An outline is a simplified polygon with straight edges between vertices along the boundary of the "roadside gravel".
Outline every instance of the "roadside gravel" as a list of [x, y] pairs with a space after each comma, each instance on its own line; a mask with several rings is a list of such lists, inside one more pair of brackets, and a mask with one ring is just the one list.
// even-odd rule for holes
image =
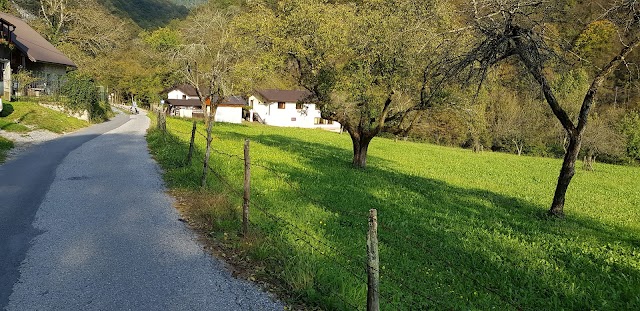
[[31, 147], [37, 144], [52, 140], [61, 136], [62, 135], [45, 130], [36, 130], [25, 133], [21, 133], [11, 132], [0, 130], [0, 136], [13, 141], [14, 143], [14, 148], [13, 148], [7, 152], [7, 161], [12, 159], [26, 151]]

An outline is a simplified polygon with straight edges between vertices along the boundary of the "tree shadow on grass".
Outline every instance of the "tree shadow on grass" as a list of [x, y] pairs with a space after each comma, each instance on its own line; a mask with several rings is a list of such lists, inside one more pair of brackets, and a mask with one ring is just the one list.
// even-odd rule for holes
[[9, 116], [14, 112], [14, 108], [13, 105], [7, 103], [3, 103], [3, 108], [1, 112], [0, 110], [0, 117], [5, 117]]
[[[261, 162], [256, 158], [252, 160], [276, 171], [293, 186], [271, 193], [262, 194], [260, 200], [273, 212], [292, 214], [291, 220], [322, 225], [310, 226], [332, 245], [355, 258], [363, 254], [368, 210], [374, 208], [378, 210], [380, 224], [381, 258], [381, 292], [384, 309], [487, 309], [491, 307], [518, 309], [624, 309], [640, 307], [640, 298], [634, 289], [640, 287], [640, 265], [635, 256], [640, 255], [638, 234], [625, 228], [609, 226], [577, 215], [561, 221], [541, 217], [547, 207], [481, 189], [469, 189], [451, 185], [439, 180], [405, 174], [384, 168], [384, 159], [371, 157], [367, 170], [352, 169], [350, 165], [351, 151], [340, 148], [281, 135], [248, 135], [232, 132], [218, 134], [229, 139], [251, 138], [252, 142], [294, 153], [305, 168], [281, 162]], [[335, 267], [337, 263], [351, 264], [354, 269], [362, 269], [362, 264], [337, 256], [332, 260], [317, 258], [323, 267]], [[286, 234], [290, 228], [281, 228], [280, 234]], [[282, 202], [291, 202], [285, 209]]]

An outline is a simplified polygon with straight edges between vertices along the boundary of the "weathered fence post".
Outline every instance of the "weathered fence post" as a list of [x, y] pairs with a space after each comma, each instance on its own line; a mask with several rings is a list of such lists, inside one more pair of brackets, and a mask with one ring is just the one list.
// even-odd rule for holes
[[187, 159], [187, 165], [191, 165], [192, 161], [192, 158], [195, 146], [195, 137], [197, 128], [197, 124], [195, 120], [194, 119], [191, 135], [190, 142], [189, 151]]
[[379, 262], [378, 245], [377, 222], [377, 210], [371, 208], [369, 218], [369, 228], [367, 238], [367, 255], [368, 261], [367, 266], [368, 282], [367, 305], [367, 311], [379, 311]]
[[249, 216], [250, 194], [250, 181], [251, 177], [250, 168], [250, 140], [246, 138], [244, 146], [244, 187], [243, 210], [243, 236], [247, 237], [249, 226]]
[[163, 131], [164, 133], [166, 130], [166, 118], [164, 114], [160, 109], [158, 112], [158, 129]]
[[212, 127], [214, 122], [211, 120], [209, 120], [207, 128], [206, 150], [205, 155], [203, 168], [203, 172], [201, 182], [201, 187], [205, 187], [206, 183], [206, 180], [209, 166], [210, 153], [212, 138]]

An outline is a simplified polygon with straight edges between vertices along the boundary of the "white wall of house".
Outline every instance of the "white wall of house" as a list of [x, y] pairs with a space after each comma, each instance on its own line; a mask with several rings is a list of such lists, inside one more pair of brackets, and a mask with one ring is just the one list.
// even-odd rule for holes
[[[193, 107], [181, 107], [178, 111], [178, 116], [184, 118], [192, 118], [193, 116], [193, 111], [194, 111]], [[198, 110], [200, 110], [199, 108]]]
[[306, 104], [298, 105], [295, 103], [287, 102], [283, 104], [276, 102], [265, 103], [255, 96], [249, 97], [249, 105], [252, 106], [251, 115], [256, 112], [265, 122], [265, 124], [274, 126], [287, 127], [316, 128], [322, 128], [332, 130], [340, 130], [340, 124], [336, 122], [329, 123], [329, 121], [322, 119], [320, 110], [316, 109], [315, 104]]
[[[242, 106], [232, 107], [228, 107], [224, 106], [222, 107], [218, 107], [216, 114], [215, 121], [218, 122], [234, 123], [238, 124], [242, 123]], [[186, 106], [179, 108], [177, 115], [178, 117], [187, 118], [193, 118], [193, 112], [196, 111], [202, 113], [202, 109]]]
[[175, 89], [171, 91], [168, 94], [167, 98], [170, 99], [200, 99], [196, 96], [191, 96], [184, 94], [182, 91]]
[[219, 106], [216, 111], [215, 121], [218, 122], [236, 123], [238, 124], [242, 123], [242, 107], [240, 106], [235, 107]]

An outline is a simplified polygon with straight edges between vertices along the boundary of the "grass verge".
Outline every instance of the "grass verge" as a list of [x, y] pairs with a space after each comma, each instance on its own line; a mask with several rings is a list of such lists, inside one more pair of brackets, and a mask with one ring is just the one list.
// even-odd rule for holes
[[32, 102], [13, 102], [11, 103], [5, 103], [3, 111], [0, 114], [0, 129], [13, 132], [27, 132], [33, 129], [41, 129], [50, 131], [56, 133], [67, 133], [88, 126], [88, 122], [67, 116], [66, 114], [43, 107], [36, 103]]
[[[268, 280], [295, 301], [327, 310], [364, 310], [366, 303], [365, 242], [368, 209], [378, 209], [381, 267], [381, 309], [386, 310], [460, 309], [539, 310], [617, 310], [640, 309], [640, 192], [640, 168], [599, 164], [594, 172], [578, 171], [568, 193], [565, 220], [549, 219], [543, 216], [551, 200], [560, 165], [559, 160], [490, 153], [475, 154], [466, 150], [376, 138], [371, 144], [368, 170], [355, 170], [350, 167], [351, 149], [349, 136], [320, 131], [249, 125], [217, 124], [214, 128], [213, 174], [209, 174], [205, 190], [199, 189], [204, 143], [203, 134], [197, 134], [196, 160], [190, 165], [185, 164], [191, 121], [168, 118], [166, 135], [152, 129], [148, 136], [151, 152], [163, 168], [167, 185], [187, 198], [181, 201], [186, 214], [207, 236], [222, 244], [250, 268], [250, 277]], [[242, 145], [245, 138], [252, 140], [252, 232], [248, 238], [239, 238], [242, 179]], [[188, 197], [197, 193], [211, 198], [208, 204], [194, 204]]]
[[14, 147], [13, 141], [0, 137], [0, 164], [5, 162], [6, 158], [7, 152]]

